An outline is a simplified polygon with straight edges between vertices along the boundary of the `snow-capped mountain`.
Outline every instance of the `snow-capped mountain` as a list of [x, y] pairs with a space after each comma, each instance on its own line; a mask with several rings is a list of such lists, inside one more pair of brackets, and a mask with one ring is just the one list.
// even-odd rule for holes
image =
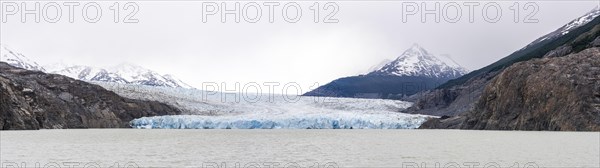
[[163, 86], [172, 87], [193, 88], [191, 86], [172, 76], [168, 74], [162, 75], [158, 73], [133, 64], [124, 63], [119, 65], [109, 68], [109, 71], [120, 75], [124, 79], [128, 81], [133, 84], [147, 85], [152, 86]]
[[525, 48], [543, 41], [555, 39], [568, 33], [572, 30], [588, 23], [597, 17], [600, 16], [600, 6], [598, 6], [586, 14], [578, 18], [573, 20], [565, 25], [552, 32], [541, 37], [537, 39], [525, 47], [523, 48]]
[[73, 65], [71, 66], [61, 63], [57, 65], [46, 66], [49, 73], [59, 74], [67, 76], [73, 78], [81, 80], [90, 81], [110, 82], [123, 83], [130, 83], [121, 77], [121, 75], [111, 72], [105, 69], [93, 67], [77, 65]]
[[399, 99], [415, 94], [421, 91], [434, 88], [447, 81], [461, 76], [468, 71], [454, 61], [447, 55], [438, 57], [428, 52], [417, 44], [413, 44], [410, 48], [394, 60], [389, 62], [382, 66], [378, 65], [374, 67], [381, 67], [376, 69], [365, 75], [354, 76], [339, 78], [304, 94], [304, 96], [348, 97], [359, 98]]
[[107, 68], [102, 68], [80, 65], [69, 65], [62, 62], [45, 66], [41, 66], [36, 62], [0, 43], [0, 61], [8, 63], [8, 64], [19, 68], [63, 75], [76, 79], [87, 81], [110, 82], [125, 84], [133, 84], [153, 86], [171, 87], [194, 88], [171, 75], [162, 75], [158, 73], [136, 65], [125, 63], [115, 66]]
[[171, 75], [162, 75], [158, 73], [139, 66], [127, 63], [123, 63], [116, 66], [105, 68], [92, 67], [88, 66], [74, 65], [70, 66], [61, 63], [49, 66], [48, 65], [49, 73], [59, 74], [82, 80], [90, 81], [111, 82], [125, 84], [132, 84], [154, 86], [171, 87], [194, 88], [189, 85], [176, 78]]
[[393, 61], [394, 60], [389, 59], [385, 59], [383, 60], [377, 64], [376, 64], [372, 66], [367, 70], [365, 74], [368, 74], [369, 73], [380, 69], [389, 63]]
[[20, 68], [37, 71], [45, 71], [45, 69], [36, 62], [32, 60], [31, 60], [20, 53], [14, 51], [7, 46], [2, 44], [0, 44], [0, 61], [8, 63], [10, 65]]
[[439, 78], [446, 78], [450, 79], [462, 76], [467, 73], [467, 70], [456, 63], [449, 56], [442, 57], [438, 57], [430, 53], [417, 44], [414, 44], [400, 56], [393, 61], [385, 65], [381, 68], [370, 73], [367, 75], [378, 75], [383, 76], [387, 75], [392, 76], [407, 76]]

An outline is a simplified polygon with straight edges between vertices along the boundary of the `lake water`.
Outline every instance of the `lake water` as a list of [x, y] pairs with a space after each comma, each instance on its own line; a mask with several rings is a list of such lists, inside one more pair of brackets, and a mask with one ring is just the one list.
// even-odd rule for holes
[[490, 167], [494, 166], [509, 167], [600, 167], [600, 132], [545, 132], [499, 131], [433, 130], [254, 130], [149, 130], [127, 129], [92, 129], [84, 130], [0, 131], [0, 159], [2, 167], [175, 167], [453, 167]]

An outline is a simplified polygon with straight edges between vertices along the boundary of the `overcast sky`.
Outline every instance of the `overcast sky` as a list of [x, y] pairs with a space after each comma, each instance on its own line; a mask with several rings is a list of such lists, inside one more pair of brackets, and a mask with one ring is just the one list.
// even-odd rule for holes
[[[41, 17], [41, 23], [20, 23], [20, 15], [6, 15], [0, 26], [0, 42], [43, 64], [49, 64], [61, 61], [71, 64], [90, 65], [100, 67], [129, 62], [166, 74], [172, 74], [193, 86], [200, 87], [202, 82], [241, 82], [296, 82], [305, 87], [317, 82], [323, 84], [340, 77], [360, 74], [385, 59], [394, 59], [412, 44], [417, 43], [435, 55], [448, 54], [458, 63], [471, 70], [478, 69], [512, 53], [539, 37], [588, 12], [598, 5], [599, 1], [557, 1], [535, 2], [539, 9], [532, 19], [537, 19], [538, 23], [523, 23], [523, 19], [532, 11], [533, 7], [524, 10], [525, 2], [520, 2], [519, 23], [514, 22], [514, 11], [509, 7], [516, 2], [508, 1], [497, 1], [502, 10], [502, 17], [495, 23], [486, 22], [482, 14], [484, 5], [494, 1], [484, 1], [474, 8], [473, 23], [469, 22], [469, 9], [461, 2], [457, 2], [462, 10], [462, 17], [455, 23], [450, 23], [441, 16], [440, 23], [435, 23], [433, 15], [427, 15], [426, 23], [422, 23], [419, 13], [407, 16], [403, 23], [403, 4], [410, 1], [337, 1], [338, 11], [331, 19], [338, 19], [339, 23], [322, 23], [323, 18], [334, 8], [322, 9], [326, 2], [320, 2], [320, 23], [313, 23], [313, 12], [309, 8], [315, 1], [298, 1], [303, 13], [297, 23], [287, 23], [282, 16], [282, 6], [289, 2], [282, 2], [274, 8], [274, 23], [269, 23], [268, 9], [261, 1], [262, 16], [258, 23], [250, 23], [241, 18], [241, 23], [235, 23], [232, 15], [228, 15], [227, 23], [221, 23], [219, 14], [207, 16], [206, 24], [202, 20], [202, 1], [151, 1], [137, 2], [139, 10], [133, 18], [138, 19], [139, 23], [121, 23], [133, 7], [123, 11], [124, 3], [120, 3], [121, 9], [119, 23], [113, 23], [113, 13], [109, 8], [113, 2], [97, 2], [103, 10], [102, 16], [97, 23], [87, 23], [81, 14], [83, 2], [74, 11], [74, 24], [68, 21], [68, 7], [62, 6], [62, 18], [56, 23], [48, 23]], [[446, 11], [448, 17], [455, 16], [456, 11], [449, 7]], [[257, 12], [250, 5], [247, 9], [248, 17]], [[294, 9], [288, 8], [288, 17], [294, 18]], [[454, 1], [440, 1], [440, 8]], [[242, 7], [252, 1], [239, 1]], [[432, 8], [435, 2], [427, 1], [427, 5]], [[47, 13], [57, 13], [50, 6]], [[495, 10], [487, 11], [493, 19]], [[228, 8], [235, 2], [227, 1]], [[41, 1], [42, 7], [49, 2]], [[28, 19], [33, 20], [32, 14]]]

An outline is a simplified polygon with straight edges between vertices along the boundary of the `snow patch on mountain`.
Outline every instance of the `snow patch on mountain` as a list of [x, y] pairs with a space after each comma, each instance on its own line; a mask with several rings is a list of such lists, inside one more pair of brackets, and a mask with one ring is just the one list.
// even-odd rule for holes
[[383, 60], [377, 64], [372, 66], [366, 71], [367, 73], [367, 74], [374, 71], [378, 70], [382, 68], [389, 63], [393, 61], [394, 60], [389, 59], [385, 59]]
[[171, 75], [162, 75], [158, 73], [133, 64], [125, 63], [108, 68], [103, 68], [80, 65], [70, 65], [61, 61], [57, 63], [44, 66], [39, 65], [38, 63], [11, 49], [7, 45], [0, 44], [0, 61], [5, 62], [13, 66], [24, 69], [64, 75], [72, 78], [86, 81], [107, 82], [111, 82], [125, 84], [133, 84], [153, 86], [178, 87], [185, 88], [194, 88]]
[[440, 60], [452, 68], [459, 69], [461, 71], [468, 72], [468, 70], [467, 69], [463, 67], [457, 62], [448, 54], [442, 54], [435, 58], [441, 59]]
[[24, 56], [23, 54], [16, 52], [7, 46], [2, 44], [0, 44], [0, 61], [8, 63], [8, 64], [19, 68], [28, 69], [26, 70], [40, 71], [44, 72], [45, 71], [44, 67], [41, 66], [36, 62]]
[[74, 65], [69, 65], [62, 63], [47, 66], [53, 71], [49, 71], [49, 73], [61, 74], [72, 78], [89, 81], [107, 82], [111, 82], [125, 84], [132, 84], [154, 86], [174, 87], [193, 88], [193, 87], [170, 75], [162, 75], [158, 73], [142, 67], [128, 63], [123, 63], [116, 66], [105, 68], [101, 68], [88, 66]]
[[523, 48], [523, 49], [543, 41], [555, 39], [564, 35], [568, 33], [572, 30], [577, 28], [588, 23], [597, 17], [600, 16], [600, 6], [596, 6], [594, 9], [582, 16], [578, 18], [573, 20], [565, 25], [552, 32], [545, 35], [537, 39]]
[[380, 75], [403, 76], [415, 76], [437, 78], [446, 78], [450, 79], [462, 76], [468, 72], [465, 68], [462, 67], [449, 57], [448, 56], [442, 57], [438, 57], [430, 53], [417, 44], [414, 44], [400, 56], [393, 61], [370, 73], [367, 75]]

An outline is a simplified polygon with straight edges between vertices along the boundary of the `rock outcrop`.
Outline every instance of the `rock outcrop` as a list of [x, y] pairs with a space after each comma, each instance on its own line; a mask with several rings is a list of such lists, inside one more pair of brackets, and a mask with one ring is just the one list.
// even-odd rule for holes
[[480, 98], [475, 104], [473, 109], [462, 115], [446, 119], [436, 119], [430, 120], [423, 124], [420, 128], [451, 128], [497, 130], [544, 130], [567, 131], [600, 131], [600, 48], [596, 47], [587, 49], [575, 54], [571, 54], [563, 57], [535, 59], [514, 64], [506, 69], [492, 80], [485, 88]]
[[549, 52], [545, 55], [542, 57], [546, 58], [561, 57], [569, 54], [573, 52], [572, 47], [570, 45], [567, 45], [559, 47], [558, 48]]
[[551, 130], [574, 131], [600, 131], [600, 48], [591, 48], [581, 52], [563, 57], [548, 59], [539, 59], [518, 63], [506, 69], [487, 86], [480, 100], [476, 103], [475, 108], [466, 115], [466, 119], [461, 128], [468, 129], [519, 130]]
[[[600, 34], [600, 17], [597, 17], [600, 13], [596, 8], [594, 10], [566, 25], [538, 39], [521, 49], [487, 66], [469, 73], [459, 78], [451, 80], [428, 92], [416, 94], [408, 100], [415, 102], [414, 106], [409, 108], [401, 112], [417, 114], [458, 116], [469, 111], [474, 108], [476, 102], [481, 98], [481, 94], [483, 90], [490, 82], [495, 77], [507, 68], [517, 63], [539, 58], [545, 58], [562, 57], [566, 55], [579, 52], [587, 48], [598, 46], [600, 42], [598, 38]], [[577, 22], [579, 20], [586, 20], [586, 22]], [[578, 26], [572, 26], [576, 22]]]
[[423, 114], [441, 116], [456, 116], [473, 108], [476, 100], [481, 96], [483, 89], [498, 72], [491, 72], [472, 79], [468, 81], [463, 85], [456, 86], [445, 89], [436, 89], [421, 93], [414, 96], [413, 100], [407, 99], [403, 99], [407, 101], [415, 102], [414, 105], [401, 112], [416, 114]]
[[475, 129], [498, 130], [527, 130], [600, 131], [599, 92], [600, 71], [599, 54], [600, 18], [596, 18], [586, 24], [554, 38], [535, 42], [516, 52], [496, 62], [453, 81], [449, 81], [435, 90], [420, 95], [417, 99], [414, 106], [404, 111], [410, 113], [445, 115], [450, 117], [429, 120], [420, 127], [426, 129]]
[[180, 110], [171, 106], [157, 102], [136, 100], [124, 98], [99, 86], [60, 75], [48, 74], [37, 71], [31, 71], [14, 67], [0, 61], [0, 130], [41, 129], [86, 128], [108, 128], [129, 127], [128, 122], [136, 118], [148, 116], [163, 115], [172, 115], [179, 114]]

